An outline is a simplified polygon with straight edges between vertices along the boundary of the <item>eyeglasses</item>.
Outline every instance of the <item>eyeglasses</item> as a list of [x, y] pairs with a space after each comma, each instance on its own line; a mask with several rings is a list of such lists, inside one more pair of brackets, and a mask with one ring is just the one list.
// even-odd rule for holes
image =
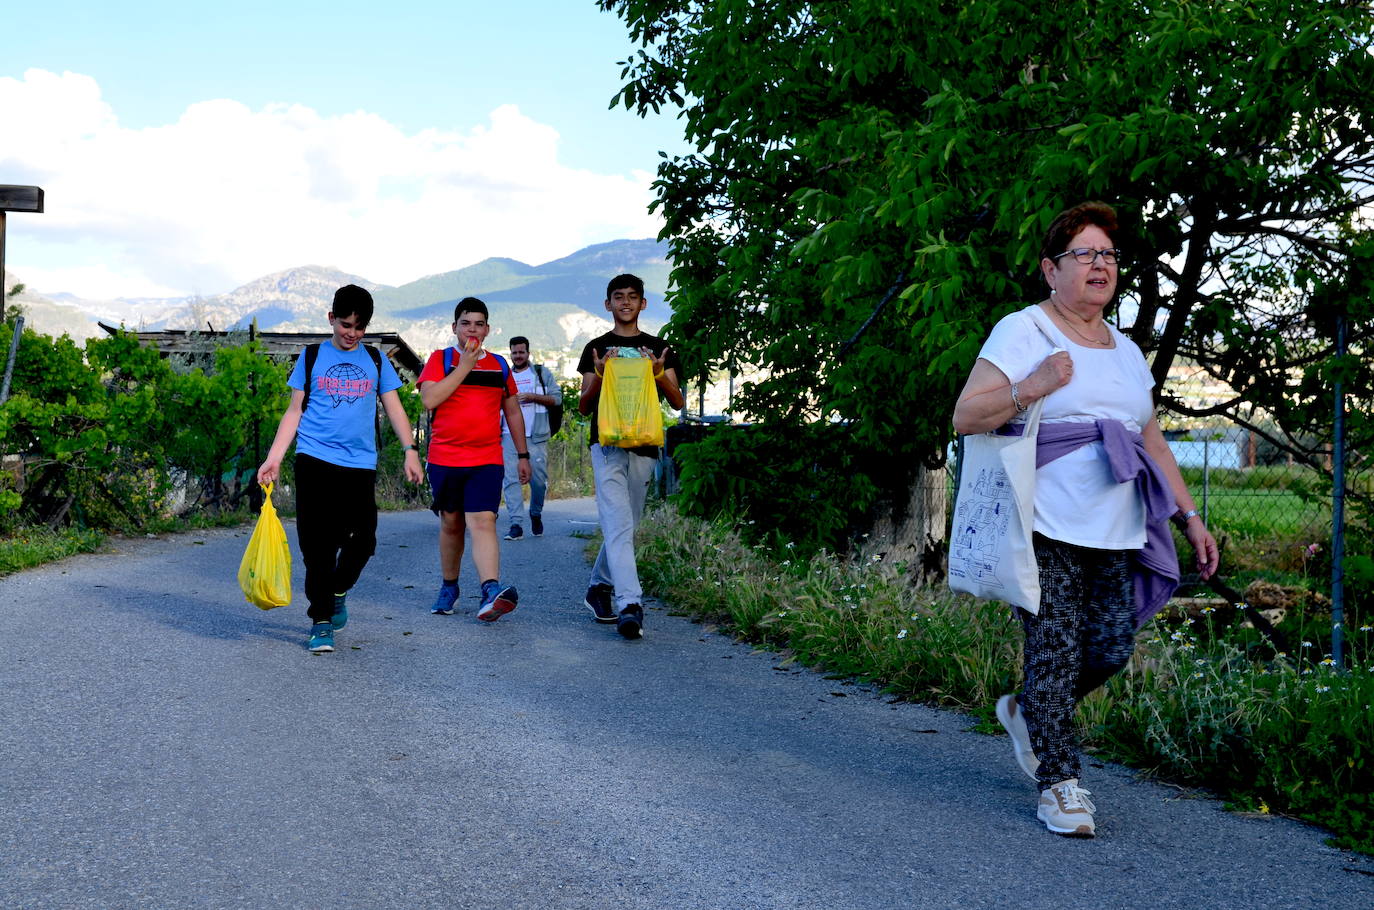
[[1074, 248], [1051, 257], [1052, 261], [1057, 261], [1063, 257], [1072, 255], [1078, 263], [1089, 266], [1093, 265], [1099, 255], [1102, 258], [1104, 265], [1117, 265], [1121, 251], [1116, 248], [1111, 248], [1099, 250], [1087, 248]]

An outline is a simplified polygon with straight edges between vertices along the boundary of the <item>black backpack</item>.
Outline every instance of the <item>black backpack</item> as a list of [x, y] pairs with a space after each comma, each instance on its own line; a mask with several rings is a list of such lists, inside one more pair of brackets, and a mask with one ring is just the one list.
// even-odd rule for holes
[[[557, 404], [546, 407], [550, 430], [550, 439], [558, 433], [563, 421], [563, 411], [562, 390], [555, 382], [555, 387]], [[548, 386], [544, 378], [547, 369], [541, 365], [535, 365], [536, 374], [539, 379], [543, 394], [549, 395]]]

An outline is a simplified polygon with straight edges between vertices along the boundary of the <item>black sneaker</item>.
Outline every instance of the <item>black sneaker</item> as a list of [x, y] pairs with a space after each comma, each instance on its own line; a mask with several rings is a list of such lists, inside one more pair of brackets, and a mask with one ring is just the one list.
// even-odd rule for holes
[[537, 537], [542, 537], [544, 528], [542, 520], [542, 516], [536, 515], [530, 515], [532, 536]]
[[512, 525], [504, 539], [507, 540], [520, 540], [523, 536], [523, 528], [518, 525]]
[[614, 590], [610, 585], [598, 584], [588, 588], [584, 603], [593, 614], [596, 622], [601, 623], [615, 623], [619, 620], [613, 608], [612, 599]]
[[617, 623], [617, 631], [626, 639], [638, 639], [642, 637], [643, 617], [643, 611], [641, 606], [637, 604], [632, 604], [621, 610]]

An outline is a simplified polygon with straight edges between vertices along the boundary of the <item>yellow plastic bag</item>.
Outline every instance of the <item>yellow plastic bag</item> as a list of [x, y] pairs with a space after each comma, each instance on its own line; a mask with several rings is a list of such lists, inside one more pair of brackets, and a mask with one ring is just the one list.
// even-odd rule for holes
[[271, 497], [273, 484], [263, 486], [265, 493], [263, 506], [239, 568], [238, 577], [239, 583], [248, 601], [265, 610], [288, 605], [291, 599], [291, 557], [286, 533], [273, 505]]
[[664, 445], [663, 419], [653, 375], [653, 362], [646, 358], [613, 357], [606, 359], [598, 409], [598, 438], [601, 445], [625, 448]]

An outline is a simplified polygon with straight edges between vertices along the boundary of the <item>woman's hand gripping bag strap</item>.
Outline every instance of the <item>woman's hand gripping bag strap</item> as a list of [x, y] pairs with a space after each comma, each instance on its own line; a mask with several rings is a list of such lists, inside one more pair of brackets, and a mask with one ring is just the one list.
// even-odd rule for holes
[[964, 436], [959, 488], [956, 496], [948, 558], [948, 581], [951, 589], [985, 599], [999, 600], [1038, 614], [1041, 594], [1037, 564], [1032, 544], [1038, 426], [1044, 402], [1043, 398], [1030, 405], [1023, 436], [999, 436], [995, 431]]
[[625, 448], [664, 445], [663, 420], [653, 374], [653, 362], [647, 358], [614, 357], [606, 359], [598, 409], [598, 438], [601, 445]]
[[273, 484], [263, 486], [265, 494], [261, 511], [239, 568], [238, 580], [247, 600], [264, 610], [289, 605], [291, 598], [291, 558], [287, 536], [271, 500]]

